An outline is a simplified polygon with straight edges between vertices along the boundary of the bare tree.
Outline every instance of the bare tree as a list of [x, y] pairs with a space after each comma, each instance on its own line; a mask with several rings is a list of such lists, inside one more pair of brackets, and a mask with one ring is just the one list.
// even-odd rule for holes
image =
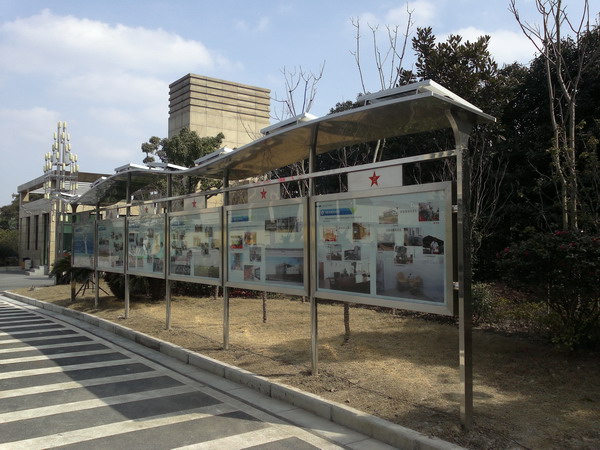
[[317, 92], [317, 85], [323, 76], [325, 67], [325, 60], [319, 67], [318, 72], [306, 71], [300, 66], [294, 67], [290, 70], [285, 67], [281, 70], [285, 81], [285, 97], [280, 99], [276, 95], [271, 99], [280, 106], [272, 113], [272, 117], [279, 121], [309, 112], [313, 105]]
[[[272, 99], [278, 106], [272, 114], [273, 118], [279, 121], [298, 116], [309, 112], [313, 105], [317, 92], [317, 85], [323, 76], [325, 67], [325, 60], [319, 67], [318, 72], [306, 71], [300, 66], [298, 68], [294, 67], [290, 70], [285, 67], [281, 70], [285, 80], [285, 98], [278, 99], [276, 94]], [[274, 171], [275, 176], [282, 176], [284, 171], [290, 172], [286, 175], [295, 176], [300, 176], [308, 173], [308, 164], [304, 161], [299, 161], [282, 170], [280, 169]], [[307, 180], [297, 181], [296, 190], [301, 195], [305, 195], [308, 188]], [[294, 195], [285, 183], [283, 186], [285, 197], [291, 197]]]
[[[544, 60], [547, 86], [547, 93], [550, 106], [550, 120], [553, 132], [553, 141], [550, 150], [554, 170], [560, 189], [560, 201], [564, 229], [576, 230], [578, 226], [579, 193], [577, 164], [578, 152], [576, 146], [577, 121], [576, 116], [577, 95], [584, 71], [598, 56], [599, 49], [595, 49], [591, 58], [586, 48], [588, 42], [586, 38], [590, 31], [589, 0], [584, 0], [582, 14], [577, 21], [572, 21], [568, 14], [562, 0], [535, 0], [535, 4], [542, 21], [541, 27], [522, 20], [516, 5], [516, 0], [511, 0], [509, 8], [525, 36], [530, 40]], [[574, 44], [575, 63], [566, 61], [566, 42]], [[568, 42], [566, 34], [573, 35]]]
[[[412, 30], [413, 24], [412, 15], [414, 10], [410, 10], [407, 3], [407, 19], [401, 41], [399, 43], [399, 25], [385, 27], [387, 32], [387, 42], [385, 46], [381, 46], [378, 37], [379, 25], [366, 24], [371, 31], [373, 54], [376, 71], [380, 86], [380, 90], [388, 89], [399, 86], [403, 83], [406, 73], [403, 69], [404, 59], [406, 54], [406, 50]], [[359, 18], [350, 20], [356, 31], [355, 39], [356, 43], [356, 47], [355, 51], [351, 51], [358, 69], [363, 94], [367, 93], [361, 57], [361, 27]], [[376, 142], [374, 151], [373, 162], [381, 160], [386, 141], [383, 139]]]
[[[374, 61], [381, 90], [395, 87], [400, 84], [402, 76], [402, 69], [407, 47], [414, 23], [412, 19], [413, 10], [409, 10], [407, 3], [407, 19], [401, 44], [398, 42], [400, 26], [398, 25], [385, 27], [387, 32], [387, 47], [382, 47], [379, 42], [378, 37], [379, 25], [366, 24], [371, 31]], [[367, 93], [362, 65], [361, 52], [361, 27], [359, 18], [352, 18], [351, 21], [356, 31], [355, 39], [356, 41], [356, 50], [350, 52], [354, 57], [358, 70], [363, 94]]]

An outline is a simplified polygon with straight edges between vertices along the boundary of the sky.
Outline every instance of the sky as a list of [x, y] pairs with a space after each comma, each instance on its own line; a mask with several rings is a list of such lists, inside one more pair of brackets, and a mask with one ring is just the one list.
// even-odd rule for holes
[[[285, 98], [285, 72], [319, 73], [321, 65], [325, 65], [310, 114], [324, 116], [336, 103], [355, 99], [362, 87], [354, 54], [357, 47], [355, 22], [360, 22], [359, 54], [366, 91], [380, 91], [381, 85], [374, 62], [371, 26], [378, 26], [377, 37], [381, 49], [387, 49], [386, 25], [405, 32], [408, 10], [412, 11], [412, 37], [417, 27], [431, 26], [439, 43], [452, 33], [471, 41], [482, 35], [491, 35], [490, 50], [499, 65], [517, 62], [527, 65], [535, 55], [535, 48], [523, 35], [509, 9], [509, 0], [419, 0], [415, 1], [355, 0], [254, 1], [212, 0], [0, 0], [0, 129], [4, 158], [0, 180], [0, 205], [9, 204], [20, 185], [43, 174], [44, 154], [50, 151], [58, 121], [67, 121], [73, 152], [77, 154], [81, 171], [113, 174], [115, 168], [130, 163], [141, 164], [144, 155], [139, 147], [152, 136], [166, 137], [168, 128], [168, 85], [189, 73], [193, 73], [270, 89], [273, 98]], [[540, 23], [534, 0], [516, 0], [521, 17], [532, 23]], [[414, 66], [414, 55], [409, 45], [403, 65], [408, 70]], [[570, 13], [579, 14], [582, 0], [565, 2]], [[282, 119], [281, 103], [272, 100], [272, 115]], [[600, 0], [590, 0], [591, 17], [598, 17]]]

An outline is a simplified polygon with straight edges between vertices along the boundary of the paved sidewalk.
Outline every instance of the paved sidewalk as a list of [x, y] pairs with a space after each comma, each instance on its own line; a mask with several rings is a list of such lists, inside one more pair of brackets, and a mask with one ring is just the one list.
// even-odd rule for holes
[[344, 448], [379, 449], [392, 448], [356, 432], [324, 420], [286, 403], [265, 397], [245, 387], [156, 353], [135, 343], [99, 330], [85, 330], [46, 314], [41, 310], [0, 296], [0, 449], [28, 449], [60, 447], [73, 448], [92, 448], [164, 449], [188, 447], [196, 448], [259, 449], [339, 449]]
[[[355, 409], [271, 380], [170, 343], [95, 316], [5, 291], [0, 298], [6, 302], [25, 307], [34, 312], [46, 315], [100, 337], [148, 359], [237, 399], [277, 418], [294, 424], [344, 448], [370, 449], [389, 448], [384, 442], [395, 448], [420, 450], [429, 449], [457, 450], [461, 447], [392, 423]], [[277, 446], [273, 447], [259, 446], [255, 448], [287, 448]], [[194, 445], [188, 448], [205, 448]], [[300, 449], [312, 447], [291, 447]], [[224, 448], [217, 446], [210, 448]]]

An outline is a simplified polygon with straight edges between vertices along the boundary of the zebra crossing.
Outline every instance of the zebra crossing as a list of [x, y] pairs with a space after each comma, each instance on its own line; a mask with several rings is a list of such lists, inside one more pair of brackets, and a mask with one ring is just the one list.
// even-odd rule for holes
[[226, 393], [165, 367], [91, 333], [0, 296], [0, 449], [75, 448], [116, 449], [169, 449], [173, 448], [216, 449], [311, 449], [320, 448], [329, 449], [349, 447], [325, 438], [230, 396]]

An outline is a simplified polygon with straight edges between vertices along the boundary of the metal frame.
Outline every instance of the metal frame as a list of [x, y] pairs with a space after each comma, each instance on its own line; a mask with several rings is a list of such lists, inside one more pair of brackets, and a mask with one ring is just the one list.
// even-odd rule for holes
[[[170, 263], [169, 264], [169, 270], [166, 275], [167, 279], [177, 281], [189, 282], [194, 283], [221, 286], [224, 278], [222, 262], [222, 253], [224, 249], [225, 243], [221, 241], [221, 246], [219, 250], [219, 278], [213, 278], [190, 275], [189, 276], [173, 274], [170, 273]], [[167, 230], [171, 234], [171, 218], [194, 216], [201, 216], [204, 214], [217, 214], [218, 218], [219, 238], [221, 238], [223, 223], [222, 207], [216, 207], [214, 208], [205, 208], [192, 211], [184, 211], [172, 212], [168, 214]], [[168, 254], [169, 262], [170, 262], [171, 248], [169, 248]]]
[[[226, 249], [223, 269], [225, 282], [225, 286], [228, 287], [257, 290], [262, 290], [291, 295], [307, 296], [309, 291], [308, 287], [309, 265], [306, 242], [308, 242], [307, 211], [308, 202], [306, 197], [301, 198], [278, 200], [269, 202], [224, 206], [224, 221], [225, 241], [222, 248]], [[302, 233], [304, 242], [303, 249], [303, 284], [301, 288], [288, 287], [280, 284], [260, 283], [247, 283], [234, 281], [230, 281], [229, 276], [229, 239], [230, 235], [229, 218], [229, 214], [235, 211], [275, 208], [282, 206], [296, 205], [300, 205], [304, 216]]]
[[[333, 194], [311, 197], [311, 226], [312, 236], [311, 243], [313, 255], [311, 279], [313, 280], [311, 294], [318, 298], [385, 307], [398, 308], [415, 311], [447, 315], [453, 315], [455, 310], [453, 284], [456, 280], [452, 277], [455, 271], [453, 258], [454, 252], [453, 246], [452, 207], [452, 182], [440, 182], [421, 185], [415, 185], [392, 188], [384, 188], [365, 191], [356, 191], [340, 194]], [[318, 272], [317, 247], [318, 243], [317, 230], [317, 218], [316, 209], [318, 204], [335, 200], [346, 200], [380, 198], [413, 194], [425, 192], [444, 192], [445, 216], [444, 232], [445, 238], [444, 263], [445, 267], [444, 274], [445, 281], [444, 286], [444, 304], [415, 300], [411, 300], [399, 297], [398, 301], [371, 294], [333, 292], [329, 290], [322, 290], [318, 288]], [[371, 264], [376, 265], [374, 259]]]

